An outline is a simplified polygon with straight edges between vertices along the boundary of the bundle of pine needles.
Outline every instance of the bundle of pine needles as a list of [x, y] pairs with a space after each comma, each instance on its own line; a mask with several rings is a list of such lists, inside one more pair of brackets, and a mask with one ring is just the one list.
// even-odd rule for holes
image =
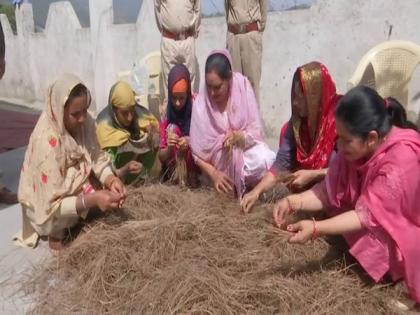
[[258, 205], [251, 214], [245, 216], [240, 213], [237, 200], [205, 190], [191, 192], [175, 186], [153, 185], [132, 191], [123, 212], [113, 214], [84, 227], [83, 231], [73, 243], [57, 257], [36, 267], [31, 276], [24, 284], [26, 292], [31, 295], [34, 301], [32, 312], [37, 314], [263, 314], [392, 314], [387, 302], [393, 297], [397, 298], [399, 293], [390, 287], [369, 284], [359, 275], [358, 268], [348, 264], [342, 252], [321, 239], [304, 246], [290, 245], [287, 241], [288, 235], [273, 226], [271, 220], [272, 205]]

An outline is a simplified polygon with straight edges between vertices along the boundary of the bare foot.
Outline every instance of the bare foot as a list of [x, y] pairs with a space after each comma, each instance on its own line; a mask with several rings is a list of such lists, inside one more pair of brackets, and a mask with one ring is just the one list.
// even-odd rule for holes
[[62, 250], [65, 248], [64, 241], [63, 239], [59, 239], [51, 236], [48, 236], [48, 241], [50, 250], [54, 256], [57, 256], [61, 250]]
[[402, 297], [397, 300], [398, 299], [391, 299], [391, 306], [395, 309], [399, 311], [407, 312], [411, 311], [418, 312], [420, 311], [420, 305], [413, 300], [411, 299], [407, 296], [402, 296]]
[[398, 299], [392, 299], [391, 302], [391, 306], [396, 310], [406, 312], [407, 312], [414, 309], [415, 303], [412, 301], [406, 299], [402, 299], [396, 300]]
[[0, 203], [13, 204], [14, 204], [18, 203], [17, 196], [18, 195], [5, 188], [4, 188], [0, 190]]

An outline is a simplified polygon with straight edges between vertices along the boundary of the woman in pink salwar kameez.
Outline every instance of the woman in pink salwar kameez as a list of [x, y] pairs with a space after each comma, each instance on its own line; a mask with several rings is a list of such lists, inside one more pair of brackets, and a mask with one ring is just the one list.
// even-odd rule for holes
[[406, 121], [405, 112], [401, 105], [394, 100], [384, 100], [373, 90], [367, 87], [356, 87], [345, 95], [339, 103], [335, 113], [339, 152], [329, 169], [325, 180], [306, 192], [290, 196], [278, 202], [273, 211], [274, 220], [279, 227], [283, 227], [285, 215], [293, 211], [316, 211], [325, 209], [330, 218], [322, 221], [304, 220], [287, 226], [287, 230], [293, 234], [288, 241], [295, 243], [304, 243], [320, 235], [343, 234], [350, 247], [349, 251], [376, 283], [385, 276], [389, 276], [395, 281], [404, 280], [411, 299], [417, 303], [420, 303], [420, 247], [417, 242], [420, 237], [420, 216], [418, 211], [420, 206], [420, 134]]
[[275, 154], [264, 142], [263, 129], [254, 92], [247, 78], [241, 74], [232, 71], [230, 55], [227, 50], [218, 50], [211, 53], [207, 59], [205, 70], [205, 84], [194, 103], [192, 114], [190, 132], [190, 145], [197, 164], [200, 168], [211, 180], [217, 191], [222, 192], [235, 192], [237, 197], [241, 198], [246, 188], [255, 185], [264, 175], [271, 166], [275, 159]]

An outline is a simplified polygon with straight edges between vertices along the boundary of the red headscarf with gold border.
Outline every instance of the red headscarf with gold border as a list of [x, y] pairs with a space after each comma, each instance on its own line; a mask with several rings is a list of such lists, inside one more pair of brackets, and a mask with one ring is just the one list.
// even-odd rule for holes
[[335, 84], [325, 66], [318, 62], [312, 62], [298, 68], [295, 75], [298, 79], [301, 85], [306, 103], [308, 116], [304, 118], [299, 117], [296, 113], [292, 113], [292, 119], [293, 131], [296, 144], [296, 152], [297, 168], [302, 169], [319, 169], [327, 167], [332, 152], [333, 152], [336, 141], [336, 135], [334, 114], [335, 108], [341, 96], [337, 94]]

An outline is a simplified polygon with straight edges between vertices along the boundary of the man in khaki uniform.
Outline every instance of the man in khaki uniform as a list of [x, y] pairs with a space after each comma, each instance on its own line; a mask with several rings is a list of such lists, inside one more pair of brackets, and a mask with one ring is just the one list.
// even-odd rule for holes
[[233, 70], [241, 73], [247, 77], [254, 89], [258, 103], [260, 99], [260, 86], [262, 59], [262, 34], [265, 28], [267, 13], [268, 0], [225, 0], [225, 7], [227, 26], [228, 30], [227, 37], [227, 47], [233, 59]]
[[182, 63], [187, 66], [191, 75], [192, 89], [198, 91], [198, 77], [195, 50], [195, 40], [198, 36], [201, 20], [201, 7], [200, 0], [155, 0], [155, 14], [157, 25], [162, 35], [161, 46], [162, 67], [165, 95], [167, 98], [167, 82], [170, 69], [176, 64]]

